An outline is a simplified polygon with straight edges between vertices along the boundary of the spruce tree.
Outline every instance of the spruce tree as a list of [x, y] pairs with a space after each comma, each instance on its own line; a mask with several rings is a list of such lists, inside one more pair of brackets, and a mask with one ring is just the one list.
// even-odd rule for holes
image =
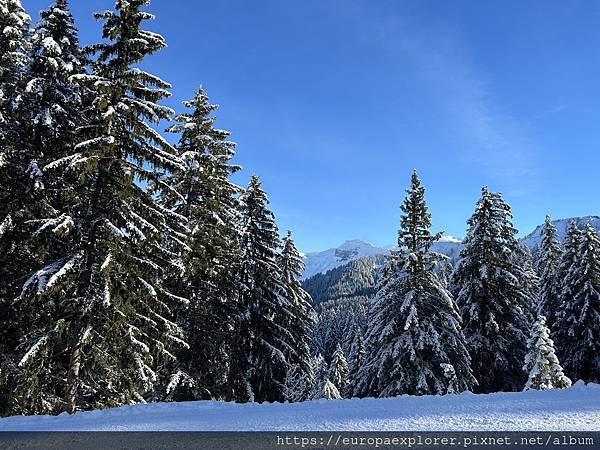
[[0, 5], [0, 415], [8, 414], [9, 408], [9, 397], [13, 390], [11, 382], [16, 365], [15, 349], [20, 332], [16, 323], [12, 301], [15, 296], [16, 286], [34, 265], [36, 258], [27, 247], [19, 245], [23, 238], [23, 224], [32, 217], [29, 212], [31, 183], [27, 165], [22, 164], [28, 153], [22, 142], [26, 135], [21, 128], [23, 122], [18, 119], [19, 99], [23, 89], [24, 77], [28, 62], [29, 48], [29, 26], [30, 18], [19, 0], [1, 0]]
[[318, 398], [321, 393], [321, 389], [322, 385], [327, 378], [328, 374], [328, 368], [327, 364], [322, 355], [319, 353], [311, 358], [311, 365], [313, 372], [313, 382], [311, 394], [309, 399], [314, 399]]
[[[0, 239], [10, 240], [7, 234], [16, 227], [15, 209], [18, 210], [23, 202], [22, 192], [26, 178], [27, 165], [22, 166], [22, 161], [27, 155], [23, 140], [26, 134], [25, 130], [21, 128], [24, 124], [19, 118], [20, 101], [24, 86], [25, 74], [29, 61], [30, 44], [29, 27], [31, 19], [23, 7], [20, 0], [2, 0], [0, 4], [0, 183], [0, 222], [1, 226]], [[1, 285], [6, 285], [7, 279], [3, 277]]]
[[228, 365], [228, 350], [233, 323], [234, 299], [237, 286], [237, 267], [239, 263], [239, 217], [237, 195], [242, 190], [229, 179], [240, 168], [230, 163], [235, 154], [235, 144], [228, 140], [230, 133], [215, 127], [214, 113], [219, 105], [211, 104], [205, 91], [201, 87], [193, 99], [183, 103], [190, 111], [177, 115], [177, 123], [168, 130], [180, 134], [178, 153], [185, 167], [163, 177], [154, 185], [161, 193], [161, 204], [186, 219], [185, 238], [186, 247], [178, 261], [182, 269], [168, 281], [176, 295], [190, 299], [189, 308], [180, 315], [189, 343], [195, 352], [184, 351], [179, 359], [194, 381], [194, 389], [191, 398], [222, 398], [225, 394]]
[[556, 314], [560, 292], [559, 267], [562, 254], [562, 248], [557, 237], [557, 231], [549, 216], [546, 217], [542, 231], [542, 239], [536, 255], [536, 265], [540, 278], [540, 302], [538, 312], [546, 317], [549, 328], [552, 329]]
[[[29, 23], [31, 19], [23, 7], [20, 0], [1, 0], [0, 5], [0, 31], [2, 38], [0, 42], [0, 142], [5, 146], [7, 135], [14, 124], [12, 120], [17, 104], [18, 97], [22, 90], [23, 84], [23, 76], [28, 62], [29, 42]], [[4, 161], [5, 154], [0, 151], [0, 167]]]
[[530, 323], [534, 322], [539, 308], [540, 298], [540, 282], [539, 277], [534, 267], [534, 262], [529, 248], [523, 245], [520, 245], [517, 253], [516, 262], [518, 266], [522, 269], [523, 275], [521, 279], [522, 287], [526, 297], [524, 310], [528, 321]]
[[[82, 103], [80, 89], [71, 79], [73, 75], [85, 73], [85, 60], [80, 49], [77, 32], [66, 0], [58, 0], [48, 9], [41, 12], [41, 19], [34, 29], [29, 66], [24, 74], [24, 86], [16, 115], [21, 124], [19, 144], [23, 150], [13, 154], [12, 165], [21, 168], [21, 179], [17, 180], [19, 171], [12, 175], [22, 188], [20, 196], [19, 209], [14, 210], [15, 230], [11, 235], [12, 251], [6, 251], [3, 256], [9, 260], [19, 260], [18, 269], [23, 275], [39, 269], [63, 257], [68, 251], [64, 237], [73, 225], [72, 217], [64, 213], [65, 205], [63, 191], [67, 180], [60, 176], [54, 176], [51, 170], [46, 171], [46, 166], [56, 160], [69, 156], [75, 143], [75, 131], [81, 124]], [[32, 359], [32, 364], [19, 363], [16, 389], [21, 400], [17, 412], [52, 412], [60, 402], [56, 385], [61, 383], [55, 376], [62, 370], [45, 364], [37, 365]], [[28, 330], [33, 322], [35, 329], [50, 329], [61, 323], [62, 311], [51, 303], [41, 306], [16, 301], [15, 323], [18, 330]], [[28, 342], [37, 340], [26, 331], [22, 333], [19, 352], [22, 357]], [[38, 381], [24, 380], [30, 373]], [[58, 330], [53, 337], [53, 341], [60, 342]], [[30, 405], [23, 404], [25, 399], [32, 400]], [[45, 362], [53, 361], [54, 357], [48, 357]], [[16, 272], [12, 279], [19, 280]], [[12, 292], [13, 298], [19, 294]]]
[[571, 386], [571, 380], [563, 374], [563, 370], [555, 353], [554, 344], [550, 336], [549, 330], [546, 326], [546, 318], [543, 316], [539, 316], [532, 328], [531, 334], [527, 343], [528, 350], [523, 369], [528, 376], [528, 380], [525, 386], [524, 390], [528, 390], [532, 389], [541, 390], [553, 389], [557, 388], [561, 389]]
[[360, 371], [359, 381], [353, 393], [358, 396], [377, 395], [384, 397], [405, 394], [416, 395], [456, 393], [471, 389], [475, 384], [470, 365], [470, 361], [460, 326], [460, 319], [455, 304], [435, 271], [436, 263], [442, 259], [441, 255], [431, 252], [431, 247], [442, 234], [430, 234], [431, 216], [425, 203], [424, 190], [415, 170], [412, 175], [411, 184], [401, 208], [402, 212], [398, 237], [398, 251], [394, 251], [388, 260], [376, 298], [372, 304], [367, 342], [367, 358]]
[[342, 397], [338, 389], [329, 379], [325, 379], [320, 385], [314, 398], [315, 399], [321, 399], [332, 400], [341, 399]]
[[22, 102], [20, 115], [27, 128], [28, 146], [41, 160], [38, 164], [42, 167], [41, 161], [50, 162], [66, 156], [73, 145], [76, 130], [81, 123], [82, 97], [79, 86], [73, 81], [72, 76], [85, 73], [86, 60], [80, 48], [77, 30], [66, 0], [56, 0], [49, 8], [40, 13], [41, 19], [35, 27], [32, 39], [32, 51], [29, 66], [26, 75], [26, 84], [22, 97]]
[[356, 330], [354, 340], [351, 350], [348, 363], [349, 373], [349, 393], [351, 397], [355, 389], [354, 388], [358, 381], [359, 373], [360, 369], [364, 362], [366, 357], [366, 351], [363, 336], [361, 330]]
[[311, 376], [310, 353], [310, 340], [315, 320], [315, 313], [312, 307], [310, 297], [298, 281], [304, 270], [304, 262], [293, 241], [291, 231], [289, 231], [283, 241], [283, 247], [279, 259], [279, 267], [281, 271], [283, 289], [282, 296], [286, 312], [285, 316], [290, 322], [282, 324], [289, 333], [283, 336], [290, 336], [284, 348], [284, 354], [289, 365], [296, 367], [297, 376], [301, 378]]
[[340, 393], [344, 394], [347, 392], [349, 380], [348, 365], [343, 351], [341, 347], [338, 343], [334, 352], [329, 370], [328, 378], [337, 388]]
[[30, 217], [21, 217], [23, 208], [30, 203], [27, 193], [30, 185], [27, 172], [28, 166], [22, 163], [27, 153], [22, 141], [25, 134], [21, 129], [22, 123], [18, 118], [19, 98], [23, 89], [24, 74], [28, 65], [29, 45], [28, 32], [30, 17], [25, 11], [19, 0], [2, 0], [0, 4], [0, 310], [0, 321], [7, 308], [13, 293], [11, 288], [16, 279], [24, 275], [28, 270], [14, 263], [16, 254], [20, 253], [15, 239], [23, 222]]
[[289, 365], [284, 386], [284, 400], [291, 402], [299, 402], [311, 399], [313, 394], [315, 381], [312, 369], [312, 365], [310, 365], [308, 374], [305, 369], [298, 366]]
[[525, 287], [526, 273], [519, 263], [522, 254], [516, 236], [518, 231], [513, 227], [510, 207], [503, 199], [501, 194], [490, 192], [484, 187], [474, 213], [468, 221], [469, 228], [452, 281], [452, 291], [460, 308], [467, 347], [472, 359], [473, 371], [478, 383], [477, 392], [513, 391], [521, 390], [525, 381], [522, 366], [526, 350], [526, 341], [529, 329], [528, 316], [531, 301]]
[[169, 119], [173, 111], [157, 103], [168, 95], [169, 84], [137, 67], [146, 57], [166, 46], [163, 38], [155, 33], [143, 30], [140, 24], [154, 16], [142, 10], [149, 0], [116, 0], [115, 10], [98, 13], [96, 17], [103, 20], [103, 42], [90, 48], [98, 54], [91, 75], [74, 75], [94, 96], [85, 113], [85, 123], [78, 132], [78, 142], [72, 154], [48, 164], [49, 169], [75, 181], [63, 190], [69, 201], [64, 213], [74, 225], [66, 235], [68, 252], [34, 273], [24, 285], [19, 300], [25, 311], [43, 303], [52, 313], [59, 307], [61, 320], [49, 329], [45, 320], [33, 325], [22, 343], [22, 357], [20, 361], [19, 388], [20, 392], [31, 392], [35, 380], [29, 373], [36, 367], [52, 366], [57, 396], [65, 399], [54, 408], [72, 413], [79, 409], [120, 405], [152, 398], [158, 380], [171, 376], [164, 372], [172, 366], [175, 349], [185, 345], [180, 327], [170, 319], [171, 314], [185, 299], [171, 294], [162, 284], [166, 271], [175, 269], [172, 265], [175, 256], [167, 242], [177, 241], [181, 217], [156, 204], [154, 196], [143, 185], [157, 181], [157, 172], [181, 170], [182, 165], [173, 148], [152, 126], [162, 119]]
[[293, 338], [287, 327], [293, 320], [283, 294], [285, 290], [282, 279], [278, 252], [281, 244], [273, 214], [268, 208], [268, 198], [262, 188], [260, 179], [253, 174], [246, 190], [240, 198], [242, 213], [242, 252], [239, 301], [239, 313], [235, 330], [230, 377], [230, 394], [235, 401], [283, 401], [285, 380], [288, 369], [288, 364], [285, 353], [289, 350], [288, 344]]
[[570, 225], [565, 244], [565, 251], [561, 262], [562, 288], [554, 331], [554, 338], [558, 348], [558, 354], [567, 375], [573, 380], [582, 380], [596, 383], [600, 382], [600, 361], [598, 357], [600, 353], [600, 236], [589, 222], [584, 231], [578, 231], [574, 224]]

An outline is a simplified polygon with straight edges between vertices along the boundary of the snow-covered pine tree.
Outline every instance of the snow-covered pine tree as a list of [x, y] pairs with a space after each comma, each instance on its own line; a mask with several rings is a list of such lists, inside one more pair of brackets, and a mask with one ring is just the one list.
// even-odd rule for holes
[[[180, 263], [182, 270], [169, 280], [176, 294], [190, 299], [189, 309], [180, 318], [193, 352], [184, 351], [180, 357], [182, 364], [195, 381], [194, 398], [223, 398], [228, 368], [228, 346], [230, 341], [233, 316], [233, 300], [236, 294], [239, 257], [239, 216], [237, 195], [242, 190], [229, 179], [240, 167], [230, 164], [234, 155], [235, 144], [228, 140], [230, 132], [214, 127], [215, 118], [213, 114], [219, 105], [211, 104], [205, 91], [201, 87], [193, 99], [183, 103], [190, 111], [177, 115], [177, 123], [167, 131], [180, 133], [178, 151], [185, 167], [165, 176], [156, 187], [163, 192], [160, 197], [163, 205], [186, 219], [187, 249], [182, 253]], [[166, 184], [169, 189], [161, 189]]]
[[175, 256], [165, 242], [177, 241], [179, 237], [175, 230], [182, 218], [158, 205], [143, 184], [156, 181], [158, 171], [183, 169], [174, 148], [150, 125], [171, 116], [171, 110], [157, 103], [169, 94], [167, 83], [137, 67], [145, 57], [165, 47], [162, 36], [141, 29], [141, 23], [154, 16], [142, 10], [149, 0], [116, 0], [115, 10], [96, 14], [97, 18], [104, 19], [103, 36], [106, 41], [91, 48], [98, 54], [91, 75], [75, 75], [76, 79], [89, 88], [95, 97], [85, 112], [86, 125], [79, 130], [80, 140], [71, 155], [51, 163], [45, 167], [75, 181], [63, 191], [69, 202], [60, 225], [54, 223], [54, 217], [41, 226], [63, 226], [71, 231], [67, 235], [69, 252], [51, 262], [32, 275], [23, 286], [19, 301], [25, 305], [43, 304], [50, 308], [61, 308], [61, 321], [50, 329], [44, 321], [31, 327], [21, 345], [22, 358], [19, 363], [23, 370], [19, 390], [26, 393], [36, 388], [27, 368], [52, 365], [52, 373], [59, 381], [55, 387], [63, 401], [52, 407], [72, 413], [78, 409], [109, 406], [141, 401], [152, 393], [158, 379], [167, 376], [161, 372], [172, 365], [174, 349], [185, 345], [180, 327], [169, 319], [174, 309], [186, 300], [170, 293], [161, 283]]
[[343, 398], [337, 388], [330, 380], [326, 378], [320, 385], [314, 397], [315, 400], [318, 399], [334, 400]]
[[253, 175], [247, 188], [240, 198], [242, 213], [242, 254], [239, 301], [239, 312], [231, 358], [230, 389], [229, 395], [235, 401], [283, 401], [284, 388], [288, 365], [285, 354], [288, 350], [288, 344], [292, 339], [292, 335], [286, 327], [293, 321], [286, 300], [282, 294], [285, 290], [282, 280], [278, 251], [281, 245], [277, 226], [273, 214], [268, 208], [269, 201], [258, 176]]
[[315, 381], [313, 372], [312, 371], [312, 365], [309, 363], [309, 371], [307, 374], [306, 369], [290, 365], [287, 372], [284, 388], [284, 400], [291, 402], [299, 402], [311, 399], [313, 394]]
[[329, 369], [328, 378], [337, 388], [340, 394], [344, 394], [348, 391], [349, 378], [348, 380], [349, 374], [348, 365], [345, 356], [339, 343], [338, 343], [334, 352]]
[[563, 374], [563, 370], [555, 353], [554, 343], [550, 337], [550, 332], [546, 325], [546, 318], [543, 316], [539, 316], [532, 328], [530, 336], [527, 343], [528, 351], [525, 358], [525, 364], [523, 368], [528, 377], [524, 390], [536, 389], [534, 390], [562, 389], [571, 386], [571, 380]]
[[521, 278], [522, 288], [526, 296], [525, 310], [528, 322], [530, 323], [534, 322], [536, 317], [539, 306], [539, 302], [540, 288], [539, 277], [534, 267], [534, 262], [531, 252], [527, 246], [520, 245], [517, 253], [516, 262], [523, 272], [523, 277]]
[[540, 301], [538, 313], [545, 316], [547, 319], [548, 328], [552, 329], [558, 307], [558, 303], [560, 291], [559, 269], [562, 252], [562, 247], [557, 237], [557, 231], [549, 216], [547, 214], [542, 231], [542, 239], [539, 247], [536, 253], [536, 265], [537, 271], [540, 277]]
[[473, 371], [478, 383], [477, 392], [513, 391], [521, 390], [525, 381], [522, 366], [526, 350], [526, 341], [529, 329], [527, 312], [530, 306], [530, 299], [524, 287], [526, 275], [524, 269], [519, 266], [520, 247], [516, 237], [517, 231], [513, 226], [510, 207], [503, 199], [501, 193], [493, 193], [484, 187], [474, 213], [468, 221], [469, 228], [452, 281], [452, 291], [462, 315], [464, 333], [471, 358]]
[[21, 128], [23, 124], [18, 117], [20, 98], [24, 85], [24, 77], [29, 60], [30, 38], [29, 33], [30, 17], [23, 7], [20, 0], [1, 0], [0, 5], [0, 222], [3, 226], [0, 236], [14, 227], [13, 209], [19, 205], [19, 190], [23, 188], [20, 184], [25, 175], [27, 168], [18, 166], [18, 162], [22, 159], [24, 153], [22, 140], [25, 134]]
[[[4, 251], [2, 258], [20, 262], [12, 265], [20, 274], [12, 274], [15, 280], [63, 256], [68, 250], [63, 236], [72, 225], [71, 219], [63, 214], [65, 207], [63, 189], [67, 181], [62, 177], [44, 173], [47, 163], [69, 156], [75, 143], [75, 131], [81, 124], [82, 103], [79, 86], [69, 79], [72, 75], [85, 73], [85, 63], [79, 44], [78, 35], [66, 0], [58, 0], [47, 9], [41, 12], [41, 21], [36, 25], [32, 38], [32, 50], [28, 69], [24, 75], [24, 88], [21, 94], [17, 114], [19, 122], [21, 151], [13, 153], [11, 160], [12, 167], [21, 169], [10, 171], [14, 184], [21, 187], [20, 200], [13, 211], [14, 229], [10, 237], [13, 251]], [[21, 401], [20, 408], [33, 408], [30, 412], [42, 413], [52, 411], [58, 400], [54, 387], [58, 381], [52, 376], [50, 367], [32, 365], [36, 373], [38, 393], [28, 391], [22, 398], [43, 404], [25, 406]], [[25, 330], [25, 340], [31, 323], [37, 328], [50, 329], [60, 322], [61, 316], [60, 308], [51, 308], [17, 302], [18, 314], [14, 314], [17, 330]], [[28, 376], [25, 365], [20, 365], [17, 385], [33, 385], [22, 380]], [[43, 398], [47, 393], [52, 399]], [[13, 292], [12, 299], [19, 294]]]
[[[1, 0], [0, 5], [0, 52], [0, 143], [5, 142], [7, 132], [11, 130], [13, 114], [17, 106], [16, 101], [23, 87], [23, 77], [27, 64], [30, 45], [29, 40], [29, 24], [31, 19], [24, 9], [20, 0]], [[3, 160], [3, 154], [0, 149], [0, 164]]]
[[311, 365], [313, 373], [313, 381], [311, 393], [309, 398], [313, 399], [317, 398], [320, 394], [320, 390], [322, 385], [325, 381], [328, 375], [328, 366], [323, 356], [319, 353], [311, 358]]
[[454, 302], [438, 277], [434, 267], [443, 256], [430, 251], [431, 246], [442, 234], [431, 235], [431, 216], [425, 204], [424, 190], [415, 170], [412, 175], [411, 184], [401, 208], [402, 212], [398, 237], [399, 250], [391, 254], [370, 313], [370, 322], [367, 337], [367, 357], [361, 369], [354, 394], [358, 396], [378, 395], [384, 397], [405, 394], [418, 395], [455, 393], [472, 389], [476, 382], [471, 372], [469, 356], [460, 327], [460, 318]]
[[284, 306], [288, 312], [284, 316], [291, 321], [282, 325], [288, 330], [290, 338], [284, 348], [284, 354], [288, 363], [296, 368], [297, 375], [301, 378], [312, 376], [312, 369], [310, 363], [310, 338], [312, 334], [315, 321], [315, 313], [312, 307], [310, 297], [298, 281], [304, 270], [304, 262], [293, 241], [291, 231], [288, 231], [283, 241], [283, 247], [279, 259], [279, 266], [281, 270], [283, 289], [282, 295], [285, 302]]
[[12, 296], [9, 286], [25, 271], [8, 262], [14, 262], [15, 246], [13, 237], [19, 220], [17, 216], [22, 204], [27, 203], [24, 193], [24, 181], [27, 177], [27, 167], [21, 167], [17, 164], [23, 153], [21, 125], [17, 117], [18, 102], [23, 86], [23, 78], [28, 62], [29, 47], [28, 32], [30, 18], [19, 0], [1, 0], [0, 5], [0, 302], [5, 302], [1, 308], [3, 314], [8, 308], [7, 303]]
[[66, 0], [55, 0], [51, 6], [40, 13], [41, 19], [35, 26], [32, 38], [32, 52], [26, 78], [26, 85], [23, 93], [20, 115], [26, 128], [28, 143], [32, 154], [39, 158], [38, 165], [42, 168], [42, 162], [50, 162], [63, 157], [72, 148], [75, 137], [75, 132], [81, 123], [82, 99], [79, 85], [70, 77], [85, 73], [86, 60], [79, 45], [78, 32]]
[[559, 262], [558, 269], [559, 286], [558, 287], [560, 298], [558, 302], [558, 306], [557, 311], [563, 303], [563, 297], [564, 293], [562, 291], [565, 284], [565, 280], [571, 271], [573, 266], [578, 262], [578, 253], [583, 233], [578, 227], [575, 221], [570, 221], [567, 228], [563, 245], [563, 251]]
[[361, 367], [365, 360], [366, 355], [366, 351], [363, 336], [361, 330], [357, 330], [354, 335], [354, 339], [348, 361], [349, 377], [349, 386], [348, 390], [349, 396], [352, 396], [355, 387], [358, 381], [358, 375]]
[[596, 383], [600, 382], [600, 304], [600, 237], [590, 222], [581, 233], [573, 222], [569, 228], [565, 243], [565, 249], [561, 264], [562, 287], [554, 330], [554, 339], [557, 345], [559, 357], [568, 376], [573, 380], [582, 380]]
[[11, 380], [15, 365], [14, 356], [15, 348], [18, 337], [18, 326], [14, 323], [11, 305], [17, 280], [27, 274], [29, 263], [35, 258], [29, 253], [29, 249], [17, 246], [17, 237], [21, 236], [20, 227], [30, 216], [23, 216], [23, 209], [29, 205], [27, 166], [23, 167], [18, 164], [27, 153], [22, 144], [23, 133], [17, 116], [18, 100], [23, 88], [23, 76], [28, 62], [29, 44], [28, 34], [30, 18], [19, 0], [0, 0], [0, 7], [0, 415], [8, 414], [9, 397], [12, 392]]

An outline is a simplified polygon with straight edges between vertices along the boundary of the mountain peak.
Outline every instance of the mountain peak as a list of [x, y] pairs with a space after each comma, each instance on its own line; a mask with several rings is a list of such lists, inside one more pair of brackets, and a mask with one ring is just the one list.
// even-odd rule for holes
[[302, 279], [308, 278], [318, 273], [322, 273], [348, 263], [348, 262], [368, 256], [372, 256], [387, 253], [391, 247], [379, 247], [360, 239], [351, 239], [346, 241], [338, 247], [319, 252], [309, 253], [305, 255], [305, 259], [306, 267]]
[[370, 243], [363, 240], [357, 239], [353, 239], [349, 240], [346, 240], [343, 244], [338, 247], [337, 248], [341, 250], [349, 250], [359, 248], [368, 247], [366, 248], [372, 247], [370, 248], [375, 247], [374, 245]]
[[[557, 229], [558, 237], [561, 242], [566, 234], [569, 223], [574, 221], [578, 228], [582, 229], [584, 227], [590, 222], [594, 228], [600, 231], [600, 216], [592, 215], [587, 216], [575, 217], [551, 220]], [[541, 239], [543, 224], [537, 226], [533, 232], [522, 238], [521, 242], [533, 251], [538, 246], [541, 241]]]

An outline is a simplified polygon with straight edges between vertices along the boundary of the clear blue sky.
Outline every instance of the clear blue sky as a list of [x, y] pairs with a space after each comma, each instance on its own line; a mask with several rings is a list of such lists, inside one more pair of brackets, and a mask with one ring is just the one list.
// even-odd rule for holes
[[[221, 105], [216, 125], [232, 131], [232, 139], [238, 143], [237, 161], [245, 170], [237, 180], [243, 185], [254, 171], [262, 177], [282, 231], [291, 227], [302, 250], [313, 251], [336, 246], [346, 239], [361, 238], [377, 243], [394, 243], [399, 219], [399, 209], [412, 168], [417, 168], [428, 190], [427, 197], [436, 228], [462, 237], [483, 183], [503, 192], [513, 207], [517, 227], [525, 235], [549, 213], [556, 218], [600, 213], [600, 2], [559, 0], [476, 1], [340, 0], [175, 0], [154, 0], [150, 9], [158, 18], [147, 27], [164, 35], [170, 47], [147, 60], [146, 67], [174, 85], [170, 105], [176, 107], [202, 83], [213, 101]], [[91, 12], [113, 7], [110, 0], [71, 0], [83, 43], [98, 40], [101, 26], [92, 19]], [[32, 17], [51, 0], [22, 0]]]

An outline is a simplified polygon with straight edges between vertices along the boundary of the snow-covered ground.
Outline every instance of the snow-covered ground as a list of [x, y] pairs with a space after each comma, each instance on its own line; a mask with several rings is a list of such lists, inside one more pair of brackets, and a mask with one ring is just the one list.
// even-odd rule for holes
[[580, 382], [567, 390], [539, 391], [477, 395], [469, 393], [458, 395], [413, 397], [407, 396], [383, 399], [321, 400], [292, 404], [238, 404], [207, 401], [137, 405], [105, 410], [78, 413], [72, 416], [64, 414], [57, 417], [11, 417], [0, 420], [0, 431], [75, 431], [79, 430], [102, 431], [230, 431], [270, 431], [274, 430], [329, 431], [404, 431], [409, 430], [431, 431], [476, 430], [507, 431], [511, 430], [524, 431], [564, 430], [575, 431], [600, 431], [600, 385], [584, 385]]

